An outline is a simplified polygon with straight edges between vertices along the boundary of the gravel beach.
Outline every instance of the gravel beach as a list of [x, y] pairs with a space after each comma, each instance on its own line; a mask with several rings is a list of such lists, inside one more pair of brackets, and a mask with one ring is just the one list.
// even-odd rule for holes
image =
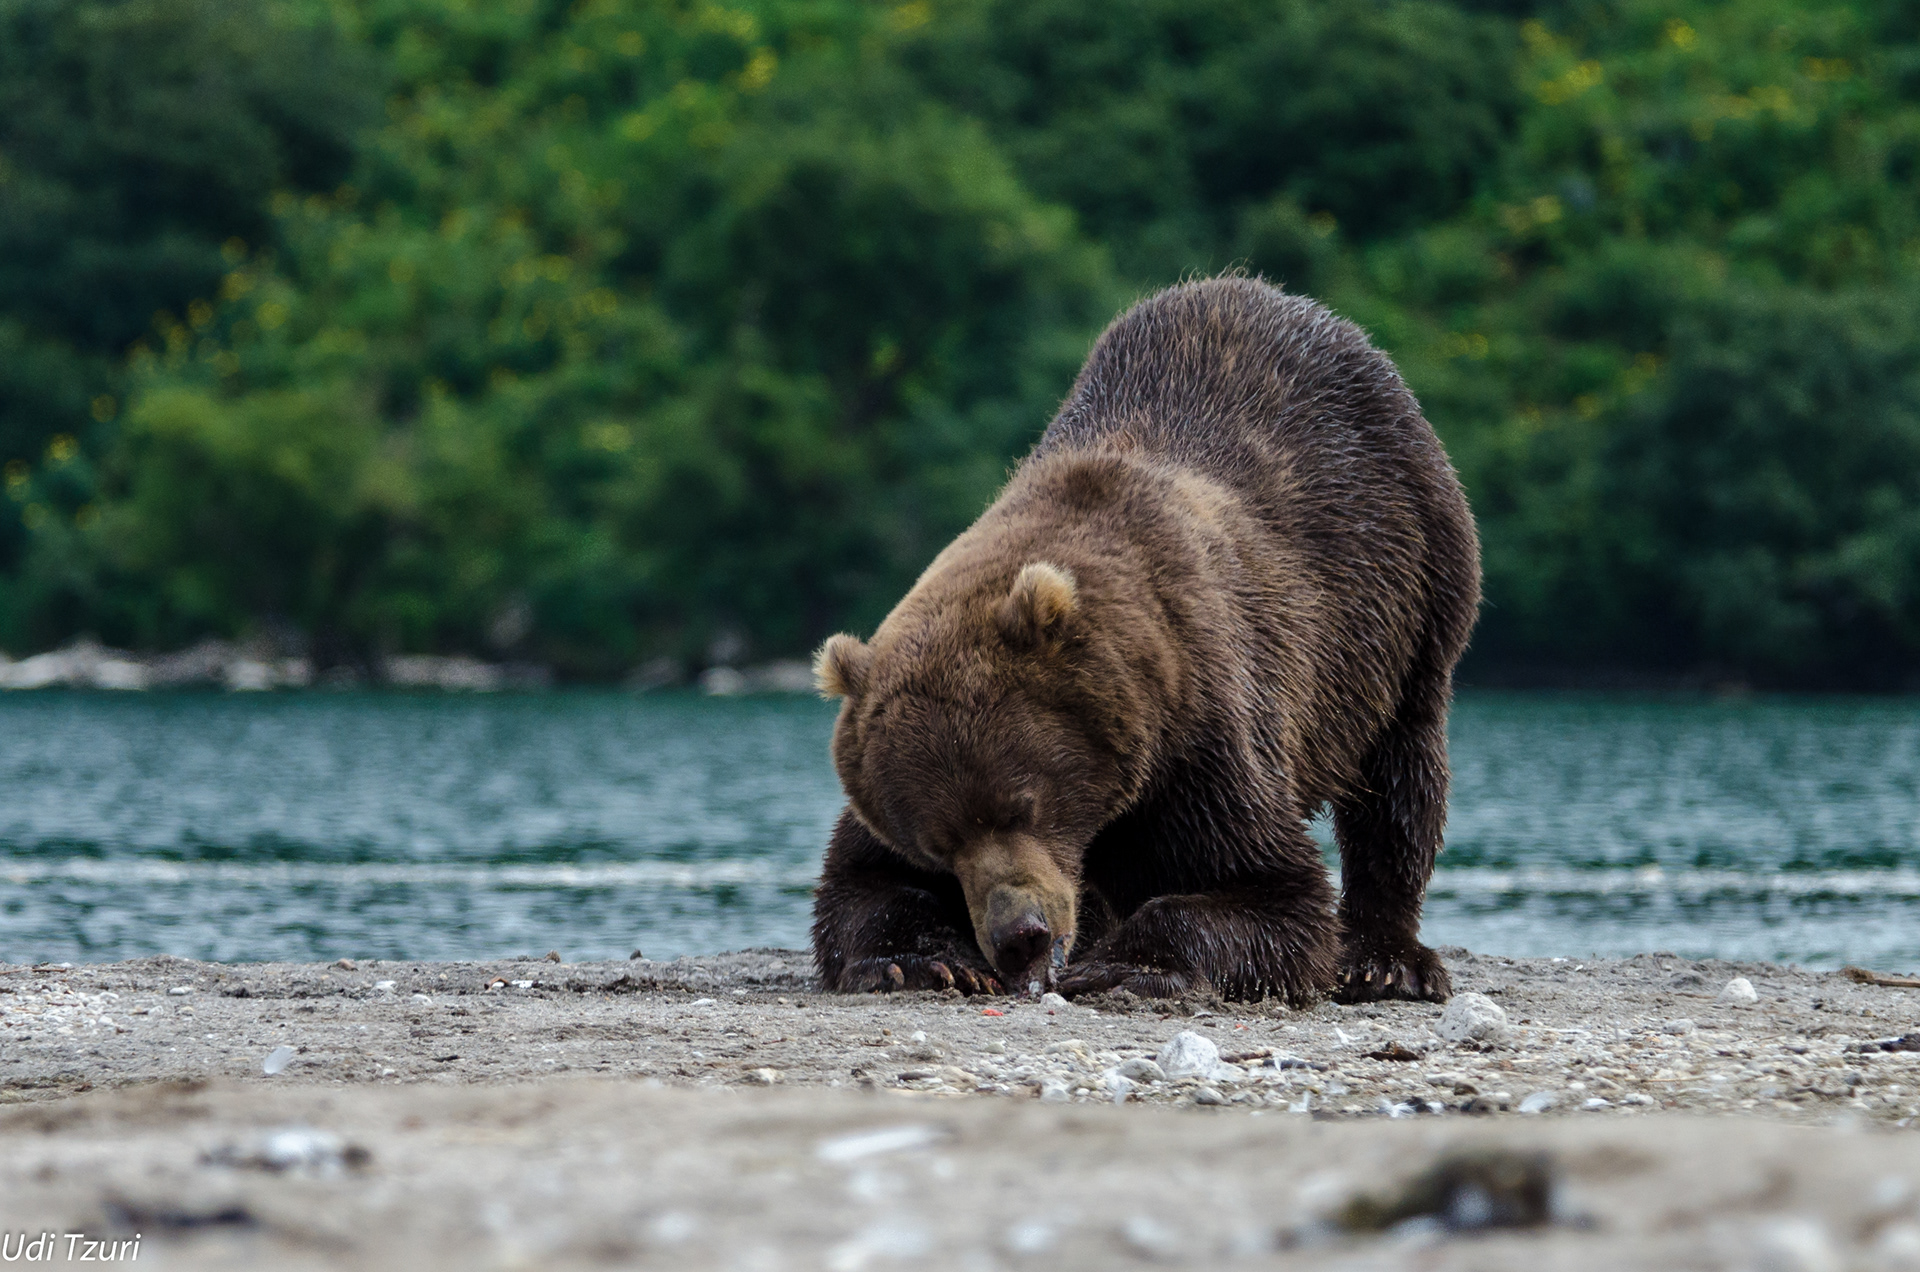
[[[1453, 1005], [1283, 1006], [1107, 998], [1079, 1001], [818, 995], [803, 952], [763, 950], [684, 960], [219, 965], [169, 958], [74, 966], [0, 967], [0, 1234], [75, 1233], [168, 1266], [1102, 1267], [1194, 1263], [1329, 1267], [1920, 1269], [1920, 989], [1858, 983], [1844, 974], [1646, 954], [1630, 960], [1516, 960], [1445, 950], [1459, 992]], [[1550, 1201], [1513, 1210], [1494, 1180], [1530, 1173]]]

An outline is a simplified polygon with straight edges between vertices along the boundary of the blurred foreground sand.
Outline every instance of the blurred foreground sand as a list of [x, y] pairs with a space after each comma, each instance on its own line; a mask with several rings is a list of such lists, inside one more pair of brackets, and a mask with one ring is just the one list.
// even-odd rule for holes
[[[801, 954], [754, 951], [679, 962], [216, 965], [167, 958], [85, 967], [0, 968], [0, 1233], [141, 1234], [140, 1265], [186, 1267], [1100, 1268], [1150, 1264], [1315, 1267], [1920, 1269], [1920, 1053], [1880, 1046], [1920, 1027], [1920, 992], [1854, 984], [1835, 974], [1647, 956], [1628, 961], [1510, 960], [1448, 952], [1461, 991], [1484, 993], [1507, 1013], [1504, 1035], [1458, 1046], [1439, 1038], [1440, 1008], [1414, 1004], [1315, 1008], [1102, 1000], [1094, 1006], [935, 997], [845, 998], [812, 994]], [[1450, 1231], [1474, 1205], [1365, 1234], [1333, 1222], [1356, 1197], [1393, 1198], [1406, 1179], [1467, 1146], [1548, 1152], [1556, 1195], [1549, 1223], [1521, 1231]], [[1183, 1031], [1201, 1038], [1199, 1071], [1164, 1073], [1149, 1062]], [[1721, 994], [1735, 976], [1754, 986], [1754, 1002]]]

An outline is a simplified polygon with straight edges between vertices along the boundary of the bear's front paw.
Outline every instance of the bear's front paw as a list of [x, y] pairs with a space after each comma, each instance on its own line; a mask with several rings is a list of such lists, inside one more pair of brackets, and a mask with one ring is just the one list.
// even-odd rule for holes
[[1348, 1004], [1389, 999], [1444, 1002], [1451, 996], [1451, 978], [1440, 959], [1430, 948], [1416, 944], [1409, 948], [1394, 951], [1360, 950], [1348, 956], [1335, 997], [1336, 1002]]
[[999, 983], [991, 974], [958, 961], [906, 955], [865, 959], [846, 965], [833, 989], [850, 993], [956, 989], [968, 996], [980, 994], [995, 995], [1002, 992]]
[[1169, 998], [1210, 988], [1210, 981], [1198, 974], [1105, 961], [1093, 961], [1070, 966], [1059, 978], [1054, 989], [1065, 997], [1123, 989], [1140, 997]]

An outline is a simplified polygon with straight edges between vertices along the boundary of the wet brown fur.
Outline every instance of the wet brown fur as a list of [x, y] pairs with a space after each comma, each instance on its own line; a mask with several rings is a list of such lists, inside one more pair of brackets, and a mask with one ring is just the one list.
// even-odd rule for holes
[[[1441, 840], [1448, 780], [1444, 730], [1452, 675], [1477, 613], [1479, 569], [1473, 522], [1449, 460], [1391, 363], [1349, 322], [1259, 281], [1229, 276], [1170, 288], [1127, 310], [1099, 339], [1068, 400], [995, 503], [930, 565], [868, 643], [837, 636], [820, 651], [822, 688], [845, 696], [833, 752], [850, 803], [832, 835], [815, 909], [814, 955], [829, 989], [999, 988], [1008, 975], [985, 951], [984, 902], [960, 884], [969, 852], [1021, 865], [1037, 882], [1016, 885], [1073, 944], [1059, 989], [1162, 994], [1209, 984], [1230, 997], [1446, 997], [1446, 969], [1417, 939], [1421, 902]], [[1330, 804], [1340, 845], [1343, 889], [1338, 907], [1306, 820]]]

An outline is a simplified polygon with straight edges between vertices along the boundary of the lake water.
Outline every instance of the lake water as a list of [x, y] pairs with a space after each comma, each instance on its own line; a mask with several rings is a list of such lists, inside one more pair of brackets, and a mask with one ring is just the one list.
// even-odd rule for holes
[[[107, 960], [164, 952], [209, 959], [468, 958], [558, 951], [570, 959], [683, 954], [806, 942], [812, 881], [840, 798], [826, 753], [833, 708], [807, 699], [569, 692], [481, 697], [360, 693], [124, 695], [49, 692], [0, 696], [0, 961]], [[1455, 784], [1447, 846], [1426, 907], [1426, 940], [1494, 953], [1579, 956], [1647, 951], [1906, 969], [1920, 966], [1920, 699], [1758, 699], [1738, 701], [1558, 694], [1463, 693], [1452, 722]]]

